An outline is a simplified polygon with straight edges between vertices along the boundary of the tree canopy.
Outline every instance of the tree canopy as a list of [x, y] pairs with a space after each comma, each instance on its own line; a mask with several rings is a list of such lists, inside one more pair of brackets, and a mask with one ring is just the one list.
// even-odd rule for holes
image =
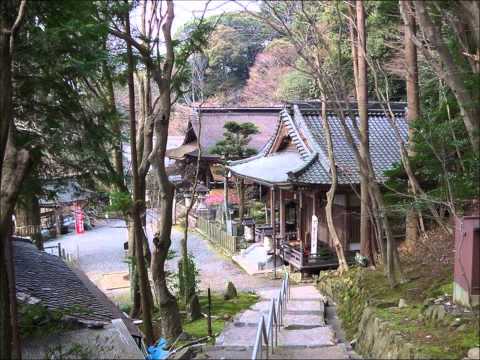
[[225, 133], [224, 131], [223, 139], [217, 142], [211, 150], [211, 153], [221, 155], [226, 160], [236, 160], [248, 157], [255, 154], [256, 150], [247, 146], [251, 139], [251, 135], [258, 133], [259, 131], [256, 125], [250, 122], [240, 123], [229, 121], [224, 124]]

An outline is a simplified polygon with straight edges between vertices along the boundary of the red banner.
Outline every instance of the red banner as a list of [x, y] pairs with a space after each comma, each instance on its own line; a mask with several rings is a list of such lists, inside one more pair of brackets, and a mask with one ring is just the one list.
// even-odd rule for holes
[[84, 233], [85, 229], [84, 228], [84, 216], [83, 211], [79, 205], [77, 204], [75, 207], [75, 225], [76, 233], [79, 234]]

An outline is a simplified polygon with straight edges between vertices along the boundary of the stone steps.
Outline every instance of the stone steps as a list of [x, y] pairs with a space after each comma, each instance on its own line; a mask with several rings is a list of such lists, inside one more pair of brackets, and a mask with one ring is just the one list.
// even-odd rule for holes
[[[275, 353], [268, 357], [274, 359], [346, 359], [350, 358], [343, 344], [337, 344], [334, 331], [325, 322], [324, 299], [312, 285], [291, 287], [291, 294], [284, 317], [284, 323], [278, 334], [278, 345], [275, 349]], [[206, 347], [198, 356], [204, 359], [246, 359], [251, 357], [256, 336], [258, 323], [262, 315], [267, 320], [272, 295], [277, 296], [278, 290], [268, 290], [260, 291], [261, 301], [234, 318], [233, 322], [226, 327], [216, 341], [215, 346]]]
[[[286, 347], [276, 348], [273, 354], [269, 353], [268, 359], [350, 359], [350, 356], [342, 344], [336, 344], [338, 345], [311, 348], [305, 347]], [[204, 348], [196, 355], [195, 359], [251, 359], [253, 348], [251, 347], [235, 347], [213, 346], [209, 346]], [[266, 354], [265, 353], [263, 357], [264, 359]]]

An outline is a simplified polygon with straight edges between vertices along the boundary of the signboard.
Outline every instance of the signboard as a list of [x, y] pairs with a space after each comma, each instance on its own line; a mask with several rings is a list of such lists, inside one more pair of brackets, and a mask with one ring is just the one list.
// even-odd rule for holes
[[79, 234], [84, 233], [85, 229], [84, 228], [84, 216], [83, 211], [79, 205], [77, 204], [74, 211], [75, 213], [75, 225], [76, 233]]
[[312, 215], [312, 222], [311, 227], [312, 225], [311, 232], [311, 254], [317, 254], [317, 250], [318, 232], [318, 218], [316, 215]]

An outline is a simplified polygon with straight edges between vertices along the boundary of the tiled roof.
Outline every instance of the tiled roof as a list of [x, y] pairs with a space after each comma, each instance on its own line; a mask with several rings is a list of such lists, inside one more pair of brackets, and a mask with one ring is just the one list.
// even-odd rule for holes
[[[320, 109], [321, 102], [306, 102], [294, 104], [282, 111], [274, 135], [260, 153], [250, 158], [230, 163], [230, 169], [239, 175], [260, 179], [266, 177], [263, 171], [259, 168], [256, 174], [242, 174], [243, 164], [251, 162], [251, 167], [260, 163], [262, 157], [269, 156], [275, 139], [279, 134], [280, 124], [284, 125], [303, 162], [299, 167], [289, 172], [289, 182], [300, 184], [330, 184], [330, 169]], [[370, 153], [377, 181], [384, 181], [384, 172], [400, 161], [399, 141], [391, 121], [378, 103], [369, 103], [369, 137]], [[327, 104], [327, 119], [330, 125], [339, 184], [356, 184], [360, 183], [359, 170], [355, 154], [347, 140], [341, 121], [331, 104]], [[405, 112], [405, 103], [394, 103], [391, 108], [394, 115], [394, 123], [403, 141], [407, 141], [408, 127], [404, 118]], [[353, 125], [351, 118], [347, 116], [346, 124], [358, 145], [357, 127]], [[358, 125], [358, 113], [355, 103], [351, 103], [346, 106], [342, 105], [343, 109], [350, 109], [349, 115], [355, 116], [355, 121]]]
[[[21, 293], [39, 300], [41, 304], [52, 310], [58, 310], [65, 311], [65, 314], [80, 320], [109, 322], [114, 319], [122, 317], [121, 312], [91, 283], [87, 284], [86, 275], [81, 276], [68, 267], [62, 259], [58, 257], [39, 250], [28, 240], [14, 238], [15, 273], [17, 294]], [[93, 287], [97, 291], [92, 291]]]
[[[381, 111], [372, 108], [369, 112], [369, 140], [370, 152], [376, 178], [380, 181], [384, 180], [384, 172], [400, 161], [399, 141], [389, 118]], [[326, 145], [320, 110], [298, 107], [299, 118], [295, 117], [298, 125], [306, 128], [305, 134], [311, 137], [310, 142], [314, 143], [322, 155], [314, 162], [297, 173], [292, 174], [292, 181], [302, 183], [330, 183], [329, 168]], [[327, 113], [327, 118], [330, 125], [335, 159], [338, 171], [338, 184], [360, 183], [359, 170], [354, 152], [347, 140], [341, 121], [336, 114], [331, 111]], [[404, 118], [404, 110], [397, 107], [394, 111], [396, 125], [403, 142], [407, 139], [408, 127]], [[353, 125], [351, 117], [347, 117], [346, 123], [358, 145], [358, 138], [356, 129]], [[353, 114], [358, 127], [358, 114], [354, 109]]]
[[229, 121], [233, 121], [239, 123], [251, 122], [257, 126], [259, 133], [252, 135], [248, 146], [258, 151], [260, 151], [274, 134], [281, 107], [272, 107], [268, 108], [201, 108], [196, 115], [191, 118], [193, 129], [198, 138], [199, 126], [199, 117], [201, 117], [201, 135], [200, 144], [203, 151], [207, 153], [215, 146], [217, 142], [223, 139], [224, 129], [224, 124]]
[[284, 151], [265, 156], [261, 156], [251, 161], [236, 164], [236, 165], [230, 168], [233, 173], [245, 177], [255, 179], [260, 182], [271, 183], [288, 183], [288, 173], [295, 170], [304, 164], [304, 161], [300, 155], [295, 151]]

